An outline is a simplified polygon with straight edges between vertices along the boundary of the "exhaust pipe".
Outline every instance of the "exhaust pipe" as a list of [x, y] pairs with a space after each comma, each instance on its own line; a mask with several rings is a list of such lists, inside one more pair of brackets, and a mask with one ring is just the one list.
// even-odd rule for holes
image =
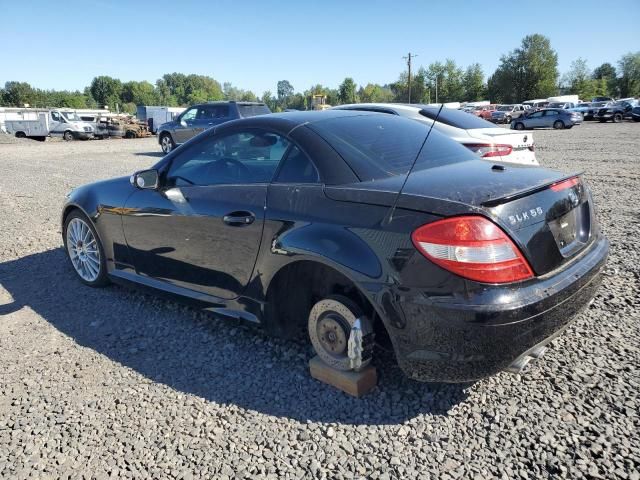
[[505, 369], [506, 372], [514, 374], [520, 374], [529, 363], [536, 360], [541, 358], [545, 354], [547, 350], [547, 346], [537, 346], [517, 359], [513, 362], [507, 367]]

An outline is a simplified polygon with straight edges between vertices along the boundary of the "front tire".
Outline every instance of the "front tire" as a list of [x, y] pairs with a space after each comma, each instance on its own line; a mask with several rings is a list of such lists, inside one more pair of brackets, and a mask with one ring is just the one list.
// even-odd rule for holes
[[613, 121], [614, 123], [618, 123], [622, 122], [623, 118], [623, 115], [619, 113], [615, 113], [613, 117]]
[[167, 154], [171, 152], [175, 147], [175, 143], [172, 138], [170, 134], [166, 133], [165, 133], [161, 135], [160, 142], [162, 150], [165, 154]]
[[510, 124], [512, 120], [512, 117], [511, 116], [507, 116], [505, 119], [505, 124]]
[[80, 210], [74, 210], [67, 216], [64, 226], [64, 242], [67, 255], [76, 274], [83, 283], [92, 287], [100, 287], [109, 283], [106, 271], [106, 264], [104, 251], [98, 235], [91, 221]]
[[553, 127], [555, 129], [564, 129], [565, 127], [565, 123], [560, 120], [558, 120], [554, 122]]
[[524, 130], [525, 127], [523, 123], [521, 122], [519, 122], [515, 124], [515, 129], [518, 130]]
[[74, 140], [74, 137], [72, 132], [70, 131], [65, 131], [63, 135], [63, 139], [66, 141], [70, 141]]

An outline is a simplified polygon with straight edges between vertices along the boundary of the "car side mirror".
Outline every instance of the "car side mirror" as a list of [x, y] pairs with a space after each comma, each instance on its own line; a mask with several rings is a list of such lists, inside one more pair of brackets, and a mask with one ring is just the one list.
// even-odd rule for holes
[[186, 121], [181, 119], [180, 121], [180, 125], [184, 127], [187, 127], [187, 123]]
[[142, 189], [149, 189], [154, 190], [158, 188], [159, 184], [159, 176], [158, 171], [154, 169], [145, 170], [134, 173], [130, 178], [130, 183], [137, 188]]

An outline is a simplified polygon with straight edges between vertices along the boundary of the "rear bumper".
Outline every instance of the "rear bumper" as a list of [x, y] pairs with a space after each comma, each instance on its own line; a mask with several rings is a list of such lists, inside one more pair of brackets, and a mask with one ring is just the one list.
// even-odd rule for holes
[[412, 295], [400, 304], [407, 320], [403, 329], [388, 328], [400, 366], [407, 376], [420, 381], [443, 382], [463, 382], [477, 380], [507, 369], [515, 360], [569, 325], [576, 315], [591, 302], [600, 283], [609, 248], [608, 241], [601, 236], [574, 264], [558, 274], [541, 278], [516, 286], [489, 286], [481, 293], [462, 298], [431, 299], [426, 295]]

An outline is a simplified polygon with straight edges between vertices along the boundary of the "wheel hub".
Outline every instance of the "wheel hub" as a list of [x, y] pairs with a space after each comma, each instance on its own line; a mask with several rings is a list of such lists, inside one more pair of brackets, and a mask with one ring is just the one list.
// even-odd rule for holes
[[332, 315], [328, 315], [319, 320], [318, 325], [318, 337], [323, 348], [329, 353], [333, 355], [342, 355], [346, 354], [349, 332], [348, 334], [348, 329], [339, 318]]

